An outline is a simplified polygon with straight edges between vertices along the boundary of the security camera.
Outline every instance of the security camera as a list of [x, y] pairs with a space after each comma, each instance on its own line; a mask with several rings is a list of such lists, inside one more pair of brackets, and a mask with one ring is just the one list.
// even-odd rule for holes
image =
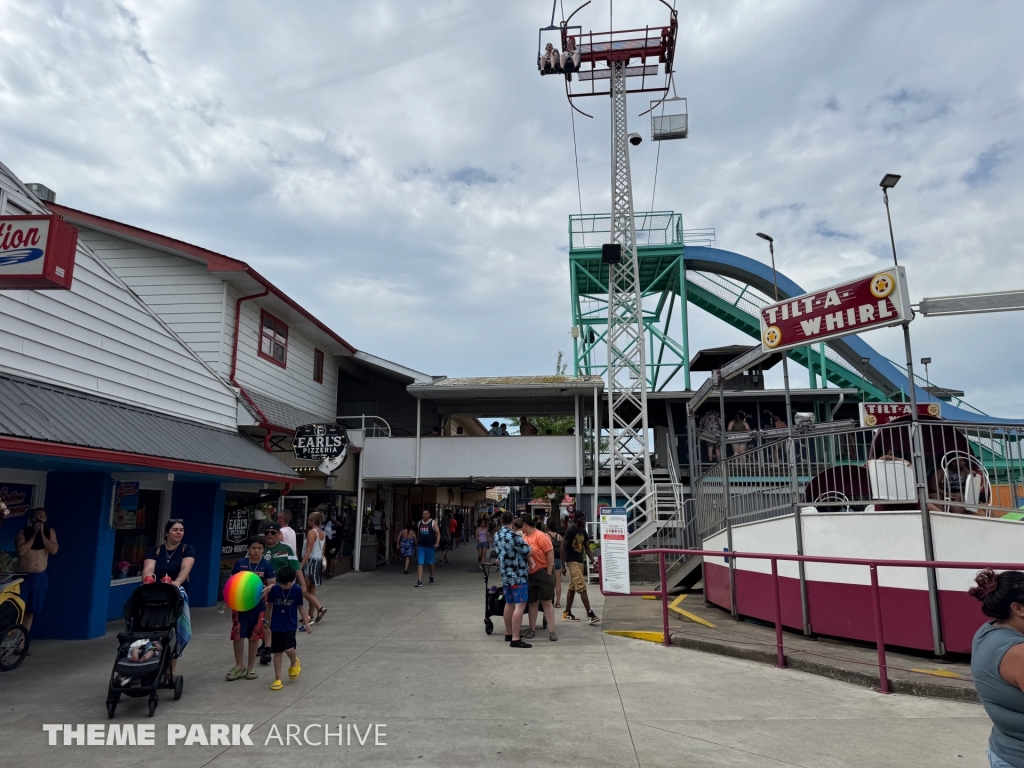
[[642, 141], [642, 137], [639, 133], [633, 132], [628, 135], [628, 139], [630, 143], [634, 146], [640, 145]]

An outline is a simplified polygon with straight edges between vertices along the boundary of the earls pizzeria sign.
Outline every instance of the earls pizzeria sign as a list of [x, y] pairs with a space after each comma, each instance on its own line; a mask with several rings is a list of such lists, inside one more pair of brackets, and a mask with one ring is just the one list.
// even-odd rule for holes
[[56, 215], [28, 215], [24, 216], [0, 216], [0, 290], [25, 289], [69, 289], [72, 283], [73, 271], [79, 231]]
[[872, 329], [899, 324], [911, 317], [904, 269], [899, 266], [872, 275], [766, 306], [760, 312], [761, 338], [765, 352], [786, 350]]
[[305, 460], [320, 461], [336, 459], [346, 454], [349, 442], [347, 431], [344, 426], [335, 424], [311, 424], [298, 427], [293, 440], [293, 449], [297, 458]]

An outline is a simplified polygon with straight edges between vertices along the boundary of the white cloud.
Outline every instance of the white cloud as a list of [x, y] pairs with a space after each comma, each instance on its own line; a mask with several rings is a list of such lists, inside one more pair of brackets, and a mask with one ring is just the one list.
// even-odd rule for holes
[[[135, 0], [77, 3], [42, 0], [0, 4], [0, 155], [23, 179], [47, 183], [68, 205], [182, 238], [251, 262], [358, 347], [437, 374], [547, 372], [558, 349], [570, 350], [565, 217], [579, 208], [571, 126], [560, 83], [535, 71], [536, 29], [548, 22], [550, 2], [330, 2], [291, 4]], [[775, 235], [780, 268], [808, 289], [869, 270], [890, 258], [878, 179], [888, 170], [905, 176], [892, 195], [895, 231], [914, 297], [1024, 286], [1024, 247], [1018, 233], [1024, 146], [1024, 52], [1018, 43], [1024, 12], [1017, 3], [703, 2], [681, 5], [677, 86], [689, 98], [691, 138], [662, 145], [655, 206], [683, 212], [686, 227], [717, 227], [718, 246], [759, 258], [766, 256], [754, 231]], [[1024, 415], [1015, 381], [1024, 371], [1016, 351], [1017, 314], [914, 322], [915, 353], [933, 357], [932, 379], [967, 391], [967, 399], [998, 415]], [[593, 98], [586, 107], [596, 119], [576, 118], [584, 211], [606, 211], [609, 201], [607, 102]], [[637, 210], [650, 205], [657, 144], [646, 143], [633, 152]], [[735, 340], [731, 331], [707, 318], [694, 323], [693, 350]], [[647, 23], [658, 2], [616, 3], [616, 23]], [[868, 339], [892, 358], [902, 360], [901, 334], [886, 330]], [[608, 3], [598, 0], [577, 17], [597, 29], [606, 25]], [[632, 123], [646, 134], [646, 117]], [[637, 97], [631, 114], [647, 108]]]

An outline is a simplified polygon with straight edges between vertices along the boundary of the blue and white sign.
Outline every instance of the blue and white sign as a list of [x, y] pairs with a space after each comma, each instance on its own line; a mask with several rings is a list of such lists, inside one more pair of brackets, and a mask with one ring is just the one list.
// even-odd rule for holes
[[48, 239], [50, 221], [45, 217], [8, 219], [0, 222], [0, 276], [41, 274], [43, 270], [42, 262]]
[[56, 214], [0, 216], [0, 290], [71, 289], [75, 256], [77, 248], [78, 230]]

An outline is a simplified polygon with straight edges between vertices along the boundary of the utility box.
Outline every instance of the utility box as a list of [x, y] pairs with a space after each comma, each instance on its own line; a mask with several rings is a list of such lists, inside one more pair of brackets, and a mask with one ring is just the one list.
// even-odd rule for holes
[[28, 183], [27, 186], [32, 193], [40, 200], [47, 203], [54, 203], [56, 200], [56, 193], [45, 185], [38, 183]]
[[362, 572], [375, 570], [378, 544], [377, 536], [369, 534], [363, 534], [361, 538], [361, 543], [359, 569]]

